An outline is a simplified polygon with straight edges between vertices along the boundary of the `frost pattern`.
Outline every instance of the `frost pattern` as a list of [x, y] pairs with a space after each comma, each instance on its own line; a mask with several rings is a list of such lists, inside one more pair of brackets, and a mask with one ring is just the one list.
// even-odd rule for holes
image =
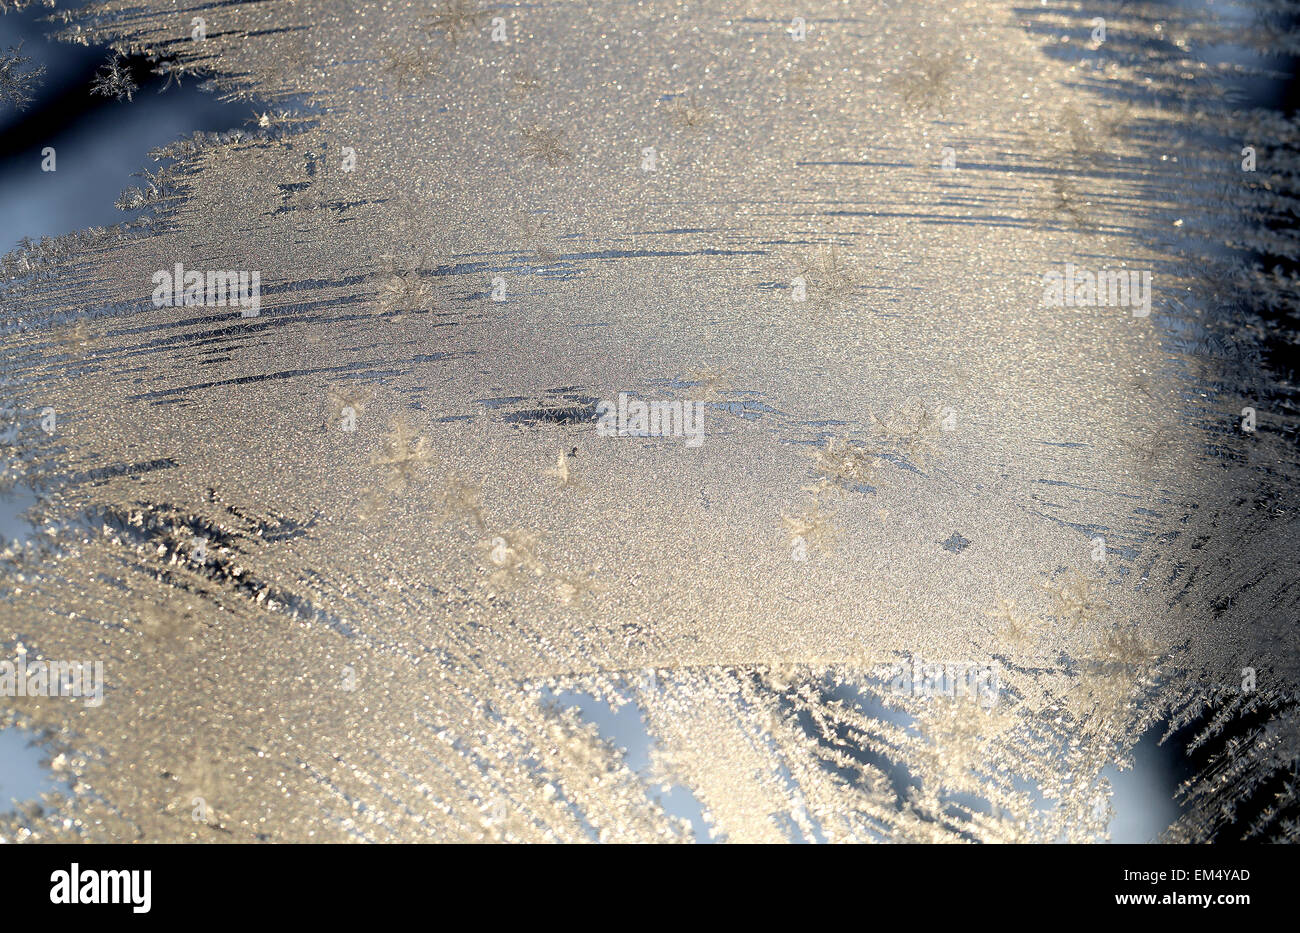
[[[1250, 22], [1139, 3], [1111, 4], [1104, 54], [1061, 57], [1059, 35], [1086, 37], [1097, 6], [905, 3], [863, 14], [818, 1], [800, 11], [818, 29], [796, 44], [781, 17], [726, 0], [700, 5], [427, 3], [395, 9], [376, 32], [352, 29], [348, 4], [215, 4], [200, 42], [163, 2], [123, 0], [60, 12], [66, 40], [102, 42], [259, 107], [245, 128], [176, 141], [120, 200], [141, 220], [27, 244], [2, 259], [4, 486], [35, 490], [31, 538], [5, 548], [4, 656], [104, 659], [109, 688], [100, 709], [29, 697], [3, 700], [4, 718], [40, 730], [67, 791], [5, 818], [0, 835], [15, 840], [1095, 841], [1107, 838], [1108, 764], [1128, 764], [1137, 737], [1160, 725], [1201, 757], [1169, 839], [1206, 841], [1243, 822], [1249, 838], [1296, 840], [1297, 672], [1296, 392], [1280, 352], [1295, 336], [1296, 122], [1235, 101], [1232, 79], [1183, 51], [1222, 41], [1297, 52], [1275, 3]], [[1043, 309], [1039, 275], [1084, 255], [1156, 273], [1158, 308], [1147, 321], [1113, 309]], [[707, 443], [596, 436], [595, 405], [620, 394], [707, 402]], [[150, 276], [175, 265], [261, 271], [263, 313], [152, 306]], [[999, 665], [1002, 691], [992, 708], [892, 690], [891, 672], [914, 656]], [[562, 695], [635, 712], [653, 742], [649, 765], [636, 764]], [[704, 834], [662, 800], [675, 787], [699, 803]], [[1237, 166], [1243, 139], [1258, 150], [1253, 176]], [[131, 95], [113, 59], [103, 90]], [[510, 23], [509, 42], [490, 41], [493, 16]], [[1237, 426], [1243, 407], [1259, 412], [1253, 434]], [[958, 152], [951, 175], [938, 165], [941, 145]], [[60, 414], [53, 435], [38, 426], [46, 406]], [[654, 145], [660, 167], [643, 171], [641, 147]], [[805, 278], [808, 302], [789, 300], [794, 277]], [[4, 70], [8, 100], [25, 80]]]

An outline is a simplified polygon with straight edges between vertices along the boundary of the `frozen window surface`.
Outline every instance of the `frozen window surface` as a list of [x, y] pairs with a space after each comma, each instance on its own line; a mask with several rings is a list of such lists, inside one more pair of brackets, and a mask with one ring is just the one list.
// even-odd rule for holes
[[[1288, 169], [1238, 152], [1279, 153], [1297, 137], [1291, 120], [1238, 104], [1228, 77], [1188, 82], [1183, 51], [1229, 30], [1244, 50], [1274, 41], [1264, 16], [1251, 29], [1160, 6], [1167, 30], [1198, 42], [1119, 46], [1094, 41], [1067, 10], [913, 0], [856, 16], [834, 2], [806, 4], [806, 31], [751, 4], [419, 4], [362, 20], [353, 3], [231, 3], [179, 17], [170, 3], [135, 0], [71, 10], [50, 26], [66, 39], [110, 43], [251, 106], [246, 125], [177, 140], [121, 187], [130, 223], [26, 245], [3, 259], [0, 442], [24, 537], [5, 542], [4, 657], [104, 663], [104, 703], [67, 696], [0, 696], [5, 719], [39, 731], [72, 790], [0, 818], [5, 838], [365, 840], [1093, 841], [1113, 824], [1111, 784], [1143, 735], [1205, 730], [1201, 776], [1232, 768], [1234, 782], [1193, 781], [1168, 838], [1207, 839], [1220, 830], [1295, 839], [1295, 791], [1265, 812], [1253, 803], [1297, 754], [1296, 673], [1295, 399], [1266, 366], [1270, 325], [1295, 309], [1293, 285], [1258, 256], [1294, 256]], [[1155, 21], [1131, 3], [1109, 28]], [[108, 64], [104, 90], [126, 93]]]

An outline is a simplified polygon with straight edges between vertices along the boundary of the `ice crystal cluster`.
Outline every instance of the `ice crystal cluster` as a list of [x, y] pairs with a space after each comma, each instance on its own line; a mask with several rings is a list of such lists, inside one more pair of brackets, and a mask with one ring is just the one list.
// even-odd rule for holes
[[43, 66], [30, 67], [31, 59], [23, 54], [20, 46], [7, 48], [0, 56], [0, 103], [5, 103], [22, 110], [31, 103], [33, 90], [45, 72]]
[[[398, 3], [110, 1], [65, 10], [49, 28], [196, 77], [253, 112], [247, 126], [175, 141], [122, 197], [123, 225], [24, 244], [0, 268], [4, 489], [29, 495], [28, 533], [5, 544], [0, 656], [104, 661], [105, 703], [93, 708], [66, 697], [0, 697], [3, 721], [39, 734], [62, 789], [0, 818], [0, 838], [21, 841], [1099, 841], [1108, 838], [1110, 773], [1151, 730], [1178, 737], [1195, 766], [1166, 839], [1298, 837], [1297, 393], [1285, 352], [1296, 343], [1297, 122], [1236, 97], [1243, 67], [1198, 56], [1222, 41], [1265, 54], [1300, 51], [1282, 3], [873, 2]], [[1064, 265], [1153, 272], [1153, 310], [1044, 304], [1042, 277]], [[705, 441], [597, 434], [595, 406], [619, 397], [705, 402]], [[175, 267], [260, 271], [261, 308], [153, 305], [151, 276]], [[996, 698], [897, 687], [917, 659], [998, 671]], [[590, 714], [606, 705], [640, 724], [650, 751], [636, 754]], [[103, 94], [135, 90], [114, 57], [99, 79]], [[4, 94], [20, 100], [31, 72], [4, 60]]]

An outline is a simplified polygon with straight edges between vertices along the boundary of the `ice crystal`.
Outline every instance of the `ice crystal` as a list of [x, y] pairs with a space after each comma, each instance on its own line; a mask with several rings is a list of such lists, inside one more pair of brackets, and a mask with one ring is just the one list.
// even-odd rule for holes
[[441, 33], [449, 42], [455, 42], [481, 27], [489, 19], [490, 14], [481, 8], [477, 0], [444, 0], [436, 3], [433, 11], [424, 18], [423, 23], [424, 27], [431, 32]]
[[31, 69], [24, 67], [32, 61], [29, 57], [22, 55], [22, 43], [15, 47], [9, 47], [0, 57], [0, 101], [11, 103], [19, 110], [23, 110], [32, 102], [35, 89], [45, 72], [43, 64]]
[[153, 73], [166, 78], [163, 87], [159, 89], [159, 93], [163, 93], [175, 85], [182, 86], [184, 76], [197, 74], [197, 68], [190, 63], [177, 59], [163, 59], [156, 64], [152, 70]]
[[92, 93], [121, 100], [132, 100], [138, 87], [123, 57], [115, 54], [100, 70], [91, 86]]
[[905, 106], [912, 108], [925, 108], [942, 105], [950, 100], [954, 92], [954, 82], [960, 70], [961, 60], [957, 53], [950, 50], [930, 53], [917, 53], [907, 68], [894, 78], [893, 84]]
[[926, 467], [930, 458], [940, 453], [942, 449], [939, 439], [942, 429], [942, 420], [917, 397], [908, 398], [899, 408], [881, 418], [871, 411], [867, 414], [885, 450], [915, 461], [917, 466]]
[[863, 447], [854, 444], [846, 438], [833, 437], [827, 437], [822, 446], [811, 452], [815, 468], [829, 482], [839, 485], [869, 484], [875, 476], [877, 461], [875, 455]]
[[518, 96], [526, 96], [534, 94], [540, 91], [542, 87], [541, 79], [533, 72], [521, 69], [512, 72], [509, 77], [510, 81], [510, 86], [512, 93]]
[[562, 251], [556, 240], [556, 226], [555, 221], [540, 214], [520, 214], [516, 220], [517, 229], [520, 241], [534, 256], [538, 262], [544, 265], [553, 263], [561, 257]]
[[378, 295], [378, 305], [381, 311], [389, 313], [395, 312], [423, 310], [427, 308], [433, 296], [433, 291], [423, 279], [418, 267], [389, 273], [380, 288]]
[[355, 430], [355, 421], [365, 410], [365, 406], [372, 393], [370, 388], [362, 386], [339, 386], [327, 388], [327, 395], [329, 410], [321, 429], [340, 428]]
[[578, 485], [578, 480], [574, 469], [571, 465], [571, 460], [576, 453], [576, 449], [567, 453], [562, 451], [557, 454], [555, 465], [543, 472], [543, 476], [552, 477], [561, 488], [570, 488]]
[[683, 97], [676, 97], [667, 108], [672, 120], [676, 125], [689, 130], [698, 130], [708, 125], [713, 120], [713, 115], [709, 108], [699, 104], [695, 95], [691, 94]]
[[555, 131], [545, 127], [533, 126], [524, 128], [521, 132], [524, 142], [522, 149], [523, 154], [530, 159], [551, 167], [558, 167], [573, 161], [573, 155], [562, 147], [562, 136]]
[[372, 458], [371, 463], [380, 469], [386, 487], [390, 492], [399, 493], [404, 492], [408, 484], [419, 476], [423, 469], [433, 458], [425, 436], [416, 434], [414, 429], [405, 418], [397, 417], [391, 422], [388, 434], [383, 441], [382, 452]]
[[437, 53], [420, 48], [394, 47], [385, 52], [383, 70], [395, 83], [400, 89], [411, 85], [421, 85], [439, 73], [440, 65]]
[[582, 574], [563, 574], [558, 577], [556, 583], [556, 596], [563, 604], [568, 605], [601, 592], [605, 589], [593, 572]]
[[454, 472], [446, 478], [442, 501], [442, 516], [444, 520], [459, 520], [468, 519], [478, 530], [486, 527], [480, 487], [461, 474]]
[[826, 550], [832, 545], [838, 535], [833, 514], [822, 510], [820, 506], [815, 506], [807, 512], [796, 515], [782, 515], [782, 521], [795, 547], [802, 544], [817, 550]]
[[851, 264], [844, 259], [840, 247], [833, 245], [823, 247], [816, 253], [810, 256], [802, 257], [796, 275], [804, 279], [811, 292], [839, 298], [855, 291], [862, 284], [856, 279]]
[[538, 540], [534, 534], [525, 529], [516, 528], [500, 532], [480, 542], [480, 548], [485, 552], [488, 564], [492, 569], [490, 579], [494, 585], [505, 586], [516, 583], [531, 576], [541, 576], [544, 569], [537, 556]]

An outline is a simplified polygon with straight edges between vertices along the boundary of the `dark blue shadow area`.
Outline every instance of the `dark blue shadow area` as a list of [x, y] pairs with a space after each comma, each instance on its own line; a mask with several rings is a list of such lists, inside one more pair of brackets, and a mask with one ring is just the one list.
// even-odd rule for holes
[[[198, 88], [201, 79], [187, 76], [179, 86], [152, 72], [157, 64], [133, 57], [127, 64], [138, 87], [130, 101], [95, 95], [91, 89], [97, 73], [114, 56], [109, 48], [53, 42], [45, 36], [58, 30], [58, 24], [43, 21], [49, 11], [39, 7], [0, 15], [0, 51], [21, 45], [23, 55], [31, 59], [26, 69], [45, 68], [29, 106], [21, 111], [8, 103], [0, 103], [0, 254], [14, 248], [23, 237], [57, 236], [92, 226], [105, 226], [133, 219], [139, 212], [122, 212], [114, 206], [121, 192], [133, 184], [132, 173], [157, 166], [147, 156], [151, 150], [198, 131], [229, 131], [254, 116], [248, 102], [228, 103]], [[43, 171], [46, 147], [54, 148], [54, 171]]]

